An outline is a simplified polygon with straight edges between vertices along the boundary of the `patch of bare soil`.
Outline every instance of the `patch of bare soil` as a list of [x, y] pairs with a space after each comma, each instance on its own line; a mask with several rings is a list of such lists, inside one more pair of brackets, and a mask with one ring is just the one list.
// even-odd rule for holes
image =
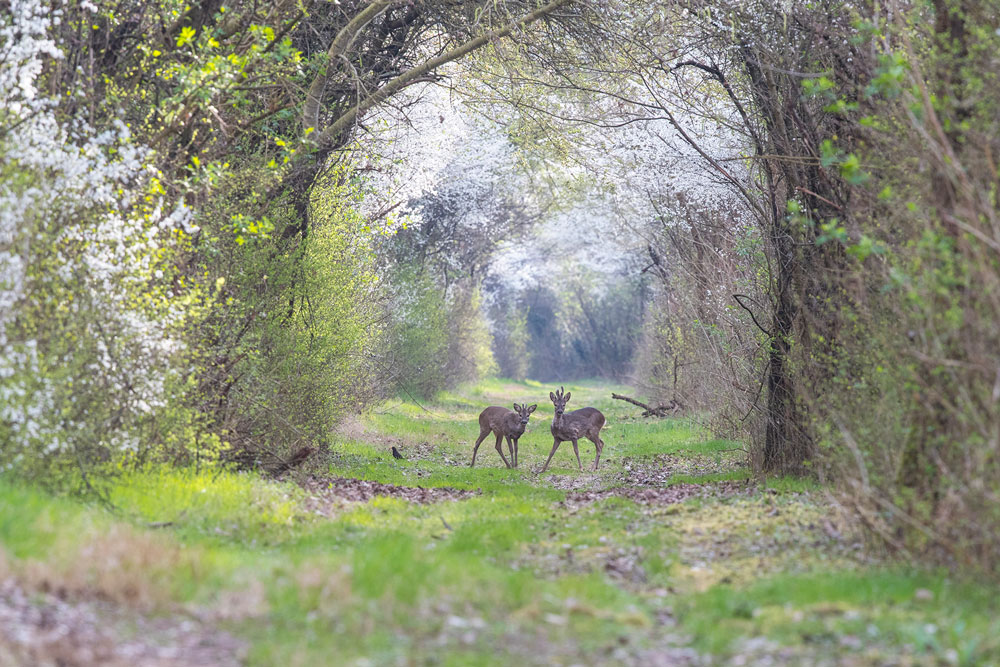
[[420, 504], [459, 500], [477, 495], [480, 491], [461, 490], [448, 487], [415, 487], [401, 486], [373, 481], [339, 477], [308, 477], [300, 483], [308, 494], [307, 505], [310, 509], [319, 513], [326, 514], [334, 507], [342, 505], [343, 501], [366, 502], [378, 496], [394, 497]]
[[388, 436], [384, 436], [375, 440], [382, 443], [388, 456], [391, 456], [391, 449], [394, 445], [405, 459], [414, 460], [422, 460], [432, 458], [438, 446], [426, 441], [418, 442], [410, 441], [406, 441], [401, 438]]
[[223, 632], [191, 619], [175, 616], [147, 617], [109, 603], [88, 601], [67, 601], [49, 593], [29, 593], [11, 579], [0, 583], [0, 666], [115, 667], [185, 667], [195, 665], [223, 667], [242, 664], [246, 654], [244, 643]]
[[582, 472], [578, 474], [568, 475], [561, 475], [553, 474], [548, 476], [547, 481], [553, 486], [558, 489], [566, 491], [579, 491], [587, 489], [602, 481], [599, 474]]
[[717, 457], [698, 455], [658, 454], [654, 456], [642, 457], [625, 457], [622, 461], [622, 484], [634, 486], [663, 486], [673, 475], [690, 475], [694, 476], [721, 473], [732, 470], [734, 462], [732, 457]]
[[539, 626], [543, 629], [537, 636], [509, 635], [505, 640], [502, 651], [497, 654], [501, 661], [509, 664], [542, 665], [570, 664], [575, 665], [599, 665], [604, 664], [641, 667], [706, 667], [713, 664], [710, 660], [682, 644], [689, 642], [689, 638], [659, 633], [654, 641], [655, 648], [644, 647], [628, 633], [623, 632], [615, 643], [585, 648], [565, 640], [556, 640], [551, 632], [544, 632], [548, 627], [557, 628], [568, 623], [568, 617], [555, 614], [545, 614], [539, 621]]
[[641, 548], [633, 547], [631, 548], [619, 548], [607, 555], [604, 564], [604, 571], [611, 578], [625, 584], [641, 585], [646, 583], [647, 575], [641, 564], [643, 554]]
[[610, 497], [623, 497], [640, 504], [669, 504], [678, 503], [694, 497], [724, 497], [747, 492], [751, 488], [745, 482], [735, 481], [725, 481], [706, 484], [681, 484], [660, 488], [621, 487], [568, 493], [563, 504], [570, 507], [593, 502]]

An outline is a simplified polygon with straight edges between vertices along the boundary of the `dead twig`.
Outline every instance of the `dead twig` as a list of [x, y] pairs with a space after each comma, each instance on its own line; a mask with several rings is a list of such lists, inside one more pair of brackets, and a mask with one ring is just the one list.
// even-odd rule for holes
[[622, 395], [616, 393], [612, 393], [612, 398], [618, 400], [622, 400], [644, 409], [643, 416], [648, 417], [652, 416], [663, 417], [674, 414], [683, 407], [677, 399], [672, 399], [668, 405], [651, 406], [630, 397]]

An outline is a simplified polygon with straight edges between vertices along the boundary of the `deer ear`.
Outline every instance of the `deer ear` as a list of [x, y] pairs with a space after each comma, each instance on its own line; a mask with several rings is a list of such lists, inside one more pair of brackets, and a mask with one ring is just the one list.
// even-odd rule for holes
[[515, 403], [513, 405], [515, 411], [520, 411], [521, 408], [520, 408], [519, 404]]
[[567, 403], [569, 401], [571, 396], [571, 392], [567, 392], [564, 397], [564, 399]]
[[550, 391], [549, 396], [551, 401], [552, 399], [553, 403], [555, 401], [555, 397], [554, 393]]
[[532, 405], [528, 407], [528, 412], [529, 414], [533, 412], [534, 412], [537, 407], [537, 403]]

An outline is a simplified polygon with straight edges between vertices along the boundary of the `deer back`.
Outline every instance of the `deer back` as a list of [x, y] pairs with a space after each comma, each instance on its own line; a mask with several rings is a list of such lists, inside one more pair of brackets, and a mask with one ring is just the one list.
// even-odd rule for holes
[[481, 430], [488, 430], [505, 435], [520, 435], [524, 431], [523, 427], [520, 423], [517, 413], [510, 409], [498, 406], [491, 406], [484, 409], [479, 416], [479, 421]]
[[578, 439], [582, 437], [596, 438], [606, 422], [604, 415], [597, 408], [585, 407], [580, 409], [563, 413], [561, 418], [554, 419], [551, 428], [552, 436], [565, 440]]

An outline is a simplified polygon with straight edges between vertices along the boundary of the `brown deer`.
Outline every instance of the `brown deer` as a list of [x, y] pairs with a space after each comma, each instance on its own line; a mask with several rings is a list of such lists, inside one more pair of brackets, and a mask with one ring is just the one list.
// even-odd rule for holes
[[544, 473], [561, 442], [568, 440], [572, 442], [580, 470], [582, 470], [578, 446], [578, 439], [585, 437], [595, 444], [596, 452], [594, 471], [598, 469], [600, 458], [604, 444], [599, 434], [606, 422], [604, 415], [598, 410], [591, 407], [586, 407], [566, 413], [565, 408], [571, 396], [571, 391], [564, 394], [561, 386], [559, 391], [555, 393], [550, 392], [550, 398], [554, 405], [554, 416], [551, 426], [551, 432], [554, 438], [554, 444], [547, 461], [540, 472]]
[[[496, 449], [503, 459], [507, 468], [518, 467], [518, 439], [523, 434], [528, 423], [530, 414], [535, 411], [537, 404], [529, 406], [514, 403], [514, 410], [496, 406], [490, 406], [483, 410], [479, 416], [480, 434], [475, 444], [472, 460], [470, 467], [474, 467], [477, 452], [481, 443], [492, 431], [496, 436]], [[504, 454], [501, 441], [506, 438], [511, 457], [510, 463]]]

